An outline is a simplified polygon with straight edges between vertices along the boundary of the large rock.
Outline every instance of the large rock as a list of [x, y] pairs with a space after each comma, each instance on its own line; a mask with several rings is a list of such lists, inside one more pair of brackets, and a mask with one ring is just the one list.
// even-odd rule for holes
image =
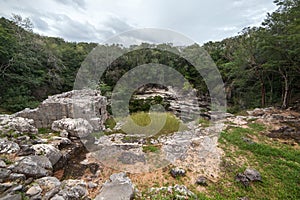
[[111, 175], [109, 180], [105, 182], [99, 194], [95, 199], [98, 200], [106, 200], [110, 199], [117, 200], [129, 200], [134, 198], [134, 187], [131, 181], [126, 175], [124, 172], [120, 173]]
[[47, 144], [35, 144], [37, 145], [33, 145], [32, 147], [37, 155], [44, 155], [49, 159], [53, 166], [57, 163], [62, 156], [62, 154], [58, 149], [51, 145]]
[[65, 118], [82, 118], [88, 120], [92, 125], [95, 130], [101, 129], [104, 127], [104, 123], [107, 118], [107, 113], [106, 108], [107, 102], [105, 97], [101, 96], [100, 91], [94, 90], [74, 90], [72, 91], [52, 96], [51, 96], [40, 104], [38, 108], [34, 109], [26, 109], [20, 112], [16, 113], [16, 116], [32, 119], [34, 120], [34, 125], [38, 128], [46, 127], [50, 127], [54, 121], [59, 120]]
[[9, 153], [7, 154], [13, 153], [17, 153], [20, 149], [19, 145], [17, 143], [10, 141], [6, 139], [0, 139], [0, 154], [2, 153], [6, 153], [4, 154]]
[[18, 136], [23, 134], [27, 134], [29, 133], [34, 134], [38, 132], [37, 128], [33, 126], [34, 124], [34, 120], [21, 117], [16, 117], [12, 115], [0, 115], [0, 133], [4, 136]]
[[80, 200], [85, 198], [88, 194], [88, 192], [86, 188], [86, 183], [80, 180], [76, 180], [68, 179], [70, 180], [66, 180], [61, 183], [60, 190], [53, 198], [50, 199], [54, 200], [62, 199], [69, 200]]
[[93, 128], [90, 123], [86, 120], [79, 118], [80, 119], [63, 118], [65, 119], [58, 120], [53, 122], [52, 126], [52, 130], [57, 131], [61, 131], [65, 130], [67, 131], [69, 136], [77, 137], [82, 138], [87, 137], [93, 130]]
[[50, 161], [47, 157], [43, 156], [26, 156], [28, 157], [23, 157], [12, 166], [11, 168], [13, 172], [23, 174], [27, 176], [27, 177], [31, 177], [38, 178], [48, 176], [52, 174], [52, 165]]

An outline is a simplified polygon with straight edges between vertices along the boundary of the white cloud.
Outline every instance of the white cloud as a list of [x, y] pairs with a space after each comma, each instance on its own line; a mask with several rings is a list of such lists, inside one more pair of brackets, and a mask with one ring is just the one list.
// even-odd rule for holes
[[176, 1], [170, 0], [153, 0], [149, 1], [141, 0], [114, 0], [116, 1], [94, 0], [85, 1], [79, 0], [45, 0], [41, 1], [29, 0], [2, 0], [0, 3], [0, 15], [7, 17], [12, 13], [20, 14], [25, 17], [30, 17], [34, 23], [35, 27], [34, 31], [44, 35], [54, 36], [58, 36], [70, 41], [104, 41], [116, 34], [136, 28], [164, 28], [173, 30], [181, 33], [200, 43], [211, 40], [219, 40], [236, 34], [245, 27], [250, 26], [256, 26], [260, 24], [268, 12], [272, 12], [275, 8], [271, 0], [232, 0], [228, 1], [220, 0], [213, 0], [204, 2], [196, 0], [180, 0]]

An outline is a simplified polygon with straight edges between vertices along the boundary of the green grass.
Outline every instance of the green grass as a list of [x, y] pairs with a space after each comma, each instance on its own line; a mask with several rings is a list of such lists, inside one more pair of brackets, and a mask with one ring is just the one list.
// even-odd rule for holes
[[[188, 128], [174, 115], [170, 113], [151, 113], [151, 118], [152, 116], [153, 121], [151, 122], [151, 119], [148, 113], [142, 112], [137, 112], [139, 113], [134, 113], [130, 115], [130, 116], [125, 119], [125, 123], [122, 127], [123, 130], [126, 130], [126, 133], [131, 134], [140, 134], [151, 135], [152, 130], [158, 130], [158, 132], [154, 135], [157, 137], [168, 134], [176, 132], [180, 130], [183, 130]], [[129, 122], [129, 117], [139, 126], [142, 127], [141, 129], [136, 128], [131, 125], [133, 124]], [[159, 129], [160, 125], [164, 120], [165, 118], [165, 123], [161, 129]], [[150, 123], [153, 125], [152, 126], [148, 128], [144, 128], [145, 127], [149, 125]]]
[[148, 153], [149, 152], [153, 152], [154, 153], [159, 151], [161, 149], [159, 147], [152, 145], [146, 145], [141, 148], [143, 148], [143, 152]]
[[199, 124], [201, 124], [201, 126], [205, 128], [210, 126], [210, 121], [206, 119], [202, 118], [201, 117], [198, 121]]
[[[249, 124], [249, 128], [243, 128], [231, 127], [221, 133], [220, 142], [222, 147], [226, 154], [224, 158], [223, 165], [224, 175], [219, 182], [208, 187], [209, 195], [214, 199], [235, 199], [246, 196], [252, 199], [300, 199], [300, 151], [295, 149], [291, 146], [285, 145], [271, 140], [259, 133], [265, 130], [265, 127], [259, 124], [254, 123]], [[252, 183], [247, 189], [239, 183], [235, 182], [234, 178], [237, 173], [243, 171], [248, 167], [255, 168], [262, 174], [263, 182]], [[241, 137], [257, 137], [259, 141], [253, 144], [249, 144], [243, 141]], [[246, 166], [238, 162], [238, 158], [246, 158], [250, 166]], [[232, 151], [234, 146], [235, 151]]]
[[111, 117], [109, 118], [105, 121], [105, 126], [106, 128], [110, 128], [112, 131], [113, 129], [116, 125], [116, 121]]

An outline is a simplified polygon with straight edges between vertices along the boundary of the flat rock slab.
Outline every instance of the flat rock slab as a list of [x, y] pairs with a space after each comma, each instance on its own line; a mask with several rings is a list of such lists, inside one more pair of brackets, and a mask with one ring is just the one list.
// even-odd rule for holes
[[105, 182], [101, 190], [99, 195], [94, 199], [96, 200], [129, 200], [133, 199], [134, 195], [134, 187], [131, 181], [126, 175], [124, 172], [120, 173], [111, 175], [109, 180]]

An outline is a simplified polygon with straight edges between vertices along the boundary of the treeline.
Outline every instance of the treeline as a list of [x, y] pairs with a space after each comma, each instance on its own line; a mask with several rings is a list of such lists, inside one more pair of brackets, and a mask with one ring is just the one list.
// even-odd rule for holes
[[[291, 103], [300, 98], [300, 9], [299, 0], [275, 0], [278, 8], [274, 13], [268, 15], [261, 27], [246, 28], [237, 36], [218, 42], [208, 42], [202, 46], [211, 56], [217, 65], [225, 83], [228, 101], [231, 111], [262, 106], [276, 105], [286, 108]], [[78, 70], [82, 62], [88, 54], [96, 45], [95, 43], [75, 43], [67, 42], [60, 38], [44, 37], [32, 32], [32, 26], [29, 19], [24, 19], [15, 14], [11, 20], [0, 18], [0, 108], [14, 112], [27, 107], [34, 107], [49, 95], [71, 90]], [[205, 83], [198, 72], [188, 61], [168, 51], [164, 51], [160, 49], [172, 49], [172, 52], [176, 51], [196, 55], [197, 44], [186, 47], [175, 47], [170, 44], [153, 45], [144, 43], [140, 45], [144, 50], [130, 51], [134, 46], [126, 48], [120, 45], [102, 46], [104, 51], [128, 52], [112, 63], [98, 84], [103, 93], [109, 93], [122, 75], [136, 66], [148, 63], [158, 63], [173, 67], [185, 77], [201, 95], [208, 93]]]
[[225, 82], [229, 103], [237, 109], [261, 106], [276, 105], [286, 109], [292, 102], [300, 99], [300, 5], [299, 0], [278, 0], [274, 1], [279, 8], [273, 13], [268, 15], [260, 27], [245, 28], [238, 36], [225, 39], [220, 42], [210, 42], [205, 44], [204, 47], [209, 53], [217, 64]]

